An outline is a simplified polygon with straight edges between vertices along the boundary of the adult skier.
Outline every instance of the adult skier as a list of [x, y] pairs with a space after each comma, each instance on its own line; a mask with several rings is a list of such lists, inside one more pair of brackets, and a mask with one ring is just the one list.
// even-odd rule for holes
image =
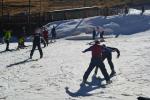
[[52, 38], [51, 39], [51, 43], [53, 39], [55, 43], [56, 41], [56, 29], [53, 25], [53, 27], [51, 31]]
[[[111, 72], [110, 77], [114, 76], [116, 73], [115, 68], [114, 70], [114, 65], [112, 61], [112, 52], [117, 52], [117, 58], [121, 57], [120, 56], [120, 51], [116, 48], [112, 47], [108, 47], [105, 45], [103, 45], [102, 50], [102, 56], [101, 60], [104, 61], [106, 58], [111, 69]], [[98, 67], [96, 67], [95, 71], [95, 75], [97, 75]]]
[[141, 14], [142, 16], [145, 11], [145, 7], [143, 5], [141, 8]]
[[43, 53], [41, 47], [41, 35], [42, 31], [41, 28], [36, 28], [35, 33], [33, 35], [34, 39], [33, 40], [33, 45], [30, 55], [30, 59], [32, 59], [33, 54], [36, 47], [38, 47], [39, 52], [40, 54], [40, 58], [44, 57], [43, 56]]
[[129, 9], [127, 5], [125, 5], [124, 9], [124, 13], [126, 16], [129, 12]]
[[94, 41], [96, 37], [96, 31], [94, 27], [93, 30], [92, 35]]
[[102, 60], [101, 61], [102, 53], [102, 46], [98, 44], [100, 44], [100, 43], [97, 39], [94, 44], [90, 47], [89, 48], [84, 50], [85, 51], [81, 51], [84, 53], [88, 51], [91, 51], [92, 52], [92, 56], [90, 64], [83, 77], [83, 83], [86, 83], [88, 77], [91, 72], [96, 66], [99, 67], [102, 73], [103, 74], [106, 81], [106, 84], [107, 82], [109, 85], [110, 81], [111, 83], [110, 78], [108, 74], [104, 64]]

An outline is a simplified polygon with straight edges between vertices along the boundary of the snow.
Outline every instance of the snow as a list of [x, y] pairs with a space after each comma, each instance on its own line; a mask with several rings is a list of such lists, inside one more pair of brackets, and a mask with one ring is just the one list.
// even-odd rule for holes
[[48, 27], [49, 32], [50, 32], [53, 25], [56, 26], [57, 26], [57, 32], [59, 36], [60, 37], [64, 37], [68, 36], [77, 35], [81, 33], [85, 33], [87, 30], [89, 34], [90, 33], [92, 32], [93, 28], [100, 27], [101, 27], [101, 30], [103, 30], [108, 34], [121, 34], [125, 35], [134, 34], [136, 33], [145, 31], [149, 29], [150, 23], [150, 12], [149, 10], [145, 11], [144, 15], [142, 16], [140, 16], [141, 11], [139, 10], [134, 9], [130, 9], [129, 14], [127, 16], [123, 15], [109, 16], [107, 18], [101, 17], [103, 16], [89, 17], [91, 18], [77, 19], [60, 21], [52, 23], [47, 24], [46, 27]]
[[[100, 16], [93, 17], [84, 19], [77, 19], [71, 20], [61, 21], [50, 23], [46, 25], [50, 31], [53, 25], [56, 25], [58, 34], [61, 37], [66, 37], [60, 39], [55, 43], [51, 43], [48, 47], [44, 48], [43, 47], [44, 57], [45, 58], [39, 59], [39, 52], [35, 51], [32, 61], [28, 59], [33, 44], [29, 42], [25, 44], [29, 46], [29, 47], [25, 49], [19, 50], [16, 51], [17, 43], [11, 43], [10, 48], [14, 50], [7, 52], [2, 52], [5, 48], [4, 44], [0, 45], [0, 83], [0, 100], [96, 100], [100, 99], [105, 100], [136, 100], [137, 97], [140, 96], [150, 97], [150, 60], [150, 55], [149, 51], [150, 47], [149, 43], [150, 41], [150, 19], [149, 10], [147, 10], [143, 16], [139, 15], [140, 11], [131, 8], [129, 15], [125, 16], [121, 15], [111, 16], [107, 17], [106, 19]], [[106, 40], [105, 44], [109, 46], [118, 48], [121, 52], [121, 55], [119, 59], [116, 59], [116, 53], [113, 53], [113, 60], [117, 74], [118, 75], [112, 78], [113, 83], [104, 87], [98, 84], [105, 84], [105, 81], [101, 81], [101, 82], [96, 79], [92, 78], [93, 73], [92, 71], [88, 79], [91, 85], [80, 86], [84, 72], [85, 72], [90, 62], [91, 53], [84, 53], [80, 52], [89, 47], [87, 43], [91, 42], [91, 34], [84, 34], [88, 31], [93, 28], [98, 26], [102, 29], [105, 29], [106, 27], [112, 30], [110, 35], [106, 36]], [[106, 68], [110, 74], [110, 67], [105, 60]], [[117, 34], [121, 34], [118, 38], [114, 38], [113, 34]], [[99, 71], [97, 76], [103, 77]]]

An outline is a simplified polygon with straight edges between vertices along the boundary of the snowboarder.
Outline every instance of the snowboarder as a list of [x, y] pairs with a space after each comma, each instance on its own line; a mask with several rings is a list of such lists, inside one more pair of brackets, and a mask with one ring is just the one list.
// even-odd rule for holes
[[48, 41], [48, 32], [44, 26], [43, 29], [43, 37], [45, 41], [47, 46], [48, 46], [49, 42]]
[[53, 25], [53, 27], [51, 31], [52, 38], [51, 39], [51, 43], [53, 39], [55, 43], [56, 41], [56, 29]]
[[104, 64], [102, 60], [101, 61], [102, 50], [102, 46], [98, 44], [100, 44], [101, 43], [97, 40], [95, 40], [95, 44], [90, 47], [89, 48], [84, 50], [85, 51], [81, 51], [84, 53], [88, 51], [91, 51], [92, 52], [92, 56], [90, 64], [83, 77], [83, 83], [86, 83], [88, 77], [91, 72], [95, 67], [95, 66], [99, 67], [101, 71], [105, 78], [106, 82], [106, 83], [110, 83], [110, 81], [111, 83], [110, 78], [108, 74]]
[[[116, 73], [115, 68], [114, 70], [114, 65], [112, 61], [112, 52], [117, 52], [117, 58], [121, 57], [120, 56], [120, 52], [117, 48], [109, 47], [105, 46], [107, 45], [103, 45], [102, 52], [102, 56], [101, 60], [104, 61], [106, 58], [111, 69], [111, 73], [110, 76], [114, 76]], [[96, 67], [95, 72], [95, 77], [97, 75], [98, 67]]]
[[33, 45], [30, 55], [30, 59], [32, 59], [33, 54], [36, 47], [37, 46], [40, 54], [40, 58], [44, 57], [43, 56], [43, 54], [40, 43], [41, 43], [41, 31], [42, 33], [41, 28], [36, 28], [34, 35], [33, 33], [34, 38], [33, 41]]
[[4, 40], [6, 44], [6, 48], [5, 51], [9, 51], [10, 49], [9, 50], [9, 45], [12, 33], [10, 29], [6, 29], [8, 30], [4, 30]]

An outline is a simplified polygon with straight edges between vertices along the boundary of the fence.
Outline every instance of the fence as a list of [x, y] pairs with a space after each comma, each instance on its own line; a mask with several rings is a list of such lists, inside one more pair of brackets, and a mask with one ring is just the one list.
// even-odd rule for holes
[[38, 13], [30, 14], [30, 15], [27, 13], [22, 13], [12, 16], [11, 17], [8, 13], [8, 15], [2, 16], [0, 18], [0, 22], [3, 24], [0, 26], [4, 28], [8, 26], [13, 29], [16, 29], [16, 27], [21, 28], [19, 27], [26, 26], [27, 28], [27, 33], [32, 32], [32, 29], [34, 29], [36, 25], [42, 25], [46, 24], [50, 22], [64, 20], [73, 19], [84, 18], [96, 16], [102, 16], [115, 15], [119, 13], [121, 13], [121, 9], [117, 8], [107, 8], [91, 7], [85, 7], [83, 8], [67, 9], [61, 10], [57, 10], [48, 12]]

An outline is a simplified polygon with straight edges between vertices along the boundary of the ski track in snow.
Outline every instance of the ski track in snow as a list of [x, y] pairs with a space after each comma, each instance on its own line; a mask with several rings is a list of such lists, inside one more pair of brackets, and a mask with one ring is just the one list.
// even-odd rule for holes
[[[82, 34], [78, 36], [67, 39], [66, 38], [60, 39], [55, 43], [49, 44], [49, 47], [43, 48], [44, 56], [42, 59], [39, 59], [39, 53], [37, 50], [34, 52], [33, 59], [29, 59], [28, 60], [31, 48], [31, 42], [25, 44], [30, 46], [26, 49], [20, 50], [15, 50], [17, 46], [17, 43], [10, 43], [10, 48], [14, 49], [10, 52], [2, 52], [6, 46], [4, 44], [0, 45], [0, 91], [0, 100], [95, 100], [99, 99], [106, 100], [135, 100], [139, 96], [150, 96], [150, 72], [150, 55], [149, 51], [150, 47], [149, 43], [150, 41], [150, 30], [132, 35], [121, 35], [117, 38], [113, 38], [113, 35], [106, 39], [105, 44], [109, 46], [116, 47], [121, 51], [121, 55], [119, 59], [116, 59], [116, 53], [113, 53], [113, 61], [118, 75], [112, 78], [113, 83], [105, 86], [101, 85], [106, 83], [103, 81], [97, 80], [92, 77], [93, 71], [90, 75], [88, 79], [89, 85], [82, 86], [81, 84], [83, 75], [87, 68], [90, 62], [91, 53], [82, 53], [83, 50], [89, 47], [87, 43], [91, 42], [89, 35]], [[110, 68], [105, 60], [106, 68], [110, 74]], [[97, 76], [103, 77], [99, 71]], [[76, 27], [75, 23], [67, 22]], [[76, 21], [80, 22], [79, 20]]]

